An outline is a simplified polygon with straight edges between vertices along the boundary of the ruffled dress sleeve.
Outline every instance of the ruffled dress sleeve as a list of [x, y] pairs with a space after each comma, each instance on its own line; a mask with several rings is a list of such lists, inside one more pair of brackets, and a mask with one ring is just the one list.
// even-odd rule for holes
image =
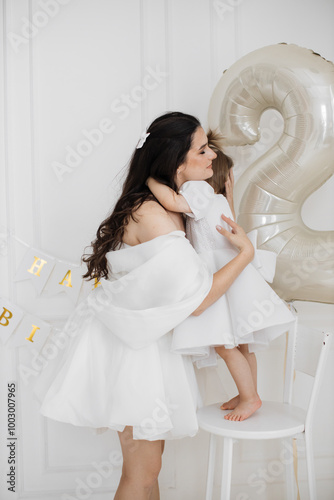
[[194, 218], [196, 221], [204, 218], [208, 211], [211, 203], [215, 195], [214, 190], [206, 181], [186, 181], [181, 187], [179, 192], [186, 200], [188, 204], [191, 209], [191, 213], [185, 213], [190, 217]]

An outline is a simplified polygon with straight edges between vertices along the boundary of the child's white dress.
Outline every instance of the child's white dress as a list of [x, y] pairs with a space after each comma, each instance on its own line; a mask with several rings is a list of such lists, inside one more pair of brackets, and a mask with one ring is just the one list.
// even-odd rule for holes
[[[174, 328], [172, 349], [176, 352], [192, 355], [198, 367], [216, 364], [217, 356], [213, 346], [223, 345], [227, 348], [232, 348], [241, 344], [248, 344], [250, 352], [266, 347], [270, 341], [285, 332], [296, 319], [286, 305], [265, 281], [272, 281], [275, 271], [276, 253], [256, 249], [253, 262], [246, 267], [229, 288], [225, 294], [199, 316], [190, 316]], [[228, 202], [224, 196], [215, 194], [213, 189], [206, 181], [190, 181], [183, 184], [180, 191], [190, 206], [192, 213], [187, 215], [186, 234], [191, 243], [213, 273], [217, 271], [237, 255], [238, 251], [215, 229], [218, 224], [231, 231], [231, 228], [221, 219], [220, 214], [233, 218]], [[248, 235], [256, 248], [256, 236], [258, 232], [254, 231]]]

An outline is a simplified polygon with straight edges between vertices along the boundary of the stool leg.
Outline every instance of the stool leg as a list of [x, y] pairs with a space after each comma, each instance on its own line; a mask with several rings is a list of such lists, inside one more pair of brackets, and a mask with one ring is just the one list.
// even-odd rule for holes
[[232, 465], [233, 449], [233, 439], [224, 437], [224, 442], [223, 454], [222, 473], [221, 496], [221, 500], [230, 500], [231, 490]]
[[206, 495], [205, 500], [212, 500], [213, 496], [213, 485], [215, 465], [216, 452], [217, 440], [217, 436], [213, 434], [211, 434], [210, 439], [209, 455], [208, 468], [207, 478]]
[[294, 460], [292, 448], [292, 440], [285, 439], [286, 449], [290, 451], [285, 461], [286, 483], [286, 496], [287, 500], [295, 500], [295, 485], [294, 464]]
[[310, 432], [305, 432], [306, 456], [307, 471], [309, 491], [309, 496], [310, 500], [317, 500], [316, 485], [315, 470], [313, 450], [312, 435]]

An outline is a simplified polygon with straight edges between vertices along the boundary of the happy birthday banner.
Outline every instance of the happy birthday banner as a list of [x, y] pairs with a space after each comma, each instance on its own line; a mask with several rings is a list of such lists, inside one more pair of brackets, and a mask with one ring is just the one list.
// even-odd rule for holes
[[[14, 282], [30, 280], [38, 296], [43, 292], [48, 297], [64, 291], [75, 305], [78, 299], [83, 282], [86, 283], [82, 276], [86, 270], [85, 265], [80, 266], [63, 261], [52, 256], [38, 249], [31, 247], [26, 243], [15, 236], [11, 235], [18, 241], [28, 248], [15, 274]], [[0, 342], [11, 347], [33, 344], [37, 345], [44, 342], [50, 331], [53, 326], [36, 316], [25, 311], [20, 307], [7, 299], [0, 297]], [[92, 288], [96, 288], [100, 284], [96, 278]]]
[[[11, 347], [15, 347], [29, 344], [29, 342], [39, 345], [45, 341], [51, 329], [51, 325], [38, 317], [25, 311], [15, 304], [7, 299], [0, 297], [0, 341], [4, 344], [8, 343]], [[11, 338], [9, 342], [7, 341]]]
[[47, 291], [48, 295], [55, 295], [63, 290], [76, 305], [81, 288], [82, 282], [83, 267], [64, 262], [38, 249], [32, 248], [28, 248], [25, 255], [20, 264], [15, 274], [14, 281], [30, 280], [39, 296], [47, 285]]

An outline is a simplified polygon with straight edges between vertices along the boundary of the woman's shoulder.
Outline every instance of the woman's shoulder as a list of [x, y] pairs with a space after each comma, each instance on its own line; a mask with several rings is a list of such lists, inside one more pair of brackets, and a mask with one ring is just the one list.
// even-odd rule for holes
[[135, 212], [133, 212], [134, 217], [138, 220], [138, 223], [145, 224], [153, 218], [160, 222], [166, 221], [166, 222], [170, 221], [170, 217], [168, 211], [161, 205], [157, 201], [153, 200], [145, 200], [141, 205]]
[[158, 215], [159, 214], [162, 216], [167, 215], [167, 211], [155, 200], [151, 199], [148, 199], [143, 202], [138, 209], [133, 213], [137, 215], [137, 216], [142, 217], [150, 214], [153, 213]]
[[157, 202], [153, 200], [147, 200], [134, 212], [134, 216], [137, 222], [132, 227], [136, 235], [137, 240], [141, 243], [148, 241], [158, 236], [164, 235], [176, 230], [184, 230], [184, 227], [182, 223], [182, 218], [176, 219]]

